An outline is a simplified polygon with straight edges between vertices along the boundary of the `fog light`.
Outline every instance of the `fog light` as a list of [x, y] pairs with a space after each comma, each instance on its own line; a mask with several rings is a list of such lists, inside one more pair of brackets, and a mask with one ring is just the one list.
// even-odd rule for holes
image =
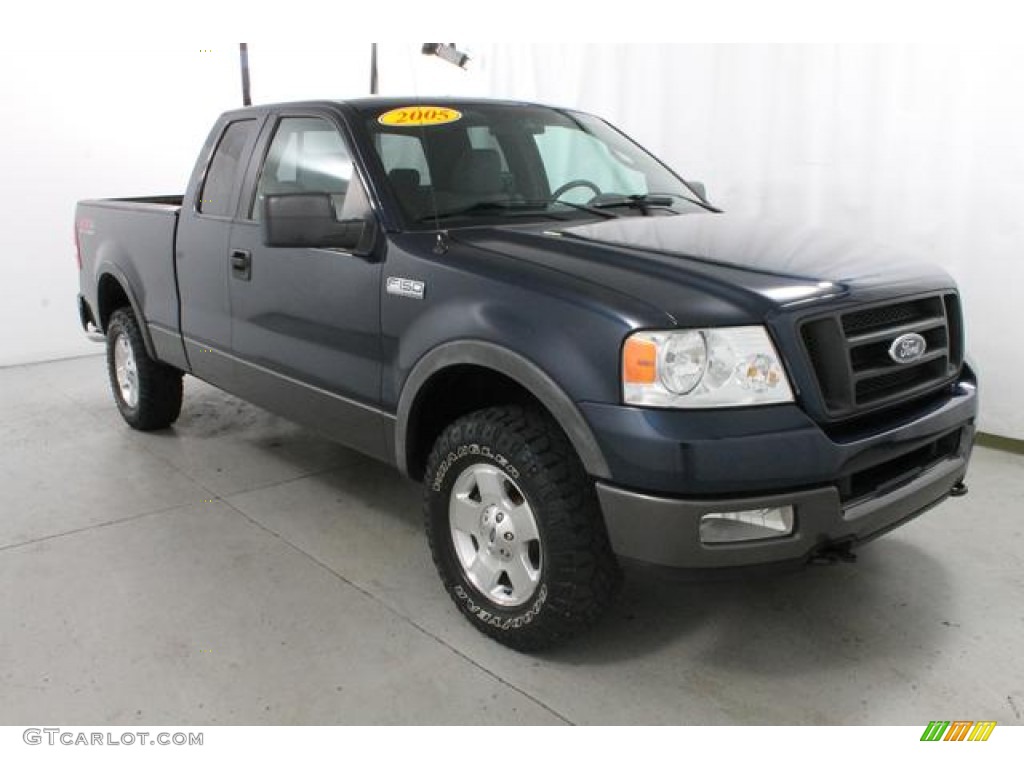
[[792, 533], [794, 522], [793, 506], [784, 506], [731, 512], [711, 513], [702, 516], [700, 526], [700, 535], [702, 543], [729, 543], [785, 537]]

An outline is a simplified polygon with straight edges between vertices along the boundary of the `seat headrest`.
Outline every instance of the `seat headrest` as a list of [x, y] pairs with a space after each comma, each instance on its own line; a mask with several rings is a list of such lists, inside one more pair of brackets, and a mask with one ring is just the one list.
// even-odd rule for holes
[[388, 174], [389, 181], [395, 188], [400, 189], [419, 188], [421, 177], [418, 170], [410, 168], [394, 168]]
[[452, 182], [456, 191], [461, 193], [478, 194], [495, 194], [503, 191], [503, 182], [501, 174], [501, 159], [497, 150], [491, 149], [470, 149], [462, 153], [455, 165], [452, 175]]

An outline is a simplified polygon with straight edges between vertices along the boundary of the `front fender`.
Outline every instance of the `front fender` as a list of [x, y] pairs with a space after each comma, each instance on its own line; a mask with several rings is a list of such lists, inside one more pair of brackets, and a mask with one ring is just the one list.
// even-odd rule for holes
[[589, 426], [572, 400], [543, 370], [526, 358], [497, 344], [476, 340], [457, 340], [440, 345], [423, 356], [412, 369], [402, 389], [398, 405], [395, 439], [396, 462], [399, 469], [407, 475], [407, 438], [409, 422], [419, 393], [432, 376], [450, 367], [460, 365], [474, 365], [493, 370], [510, 378], [532, 394], [551, 413], [571, 442], [587, 472], [594, 477], [609, 478], [610, 472], [607, 462]]

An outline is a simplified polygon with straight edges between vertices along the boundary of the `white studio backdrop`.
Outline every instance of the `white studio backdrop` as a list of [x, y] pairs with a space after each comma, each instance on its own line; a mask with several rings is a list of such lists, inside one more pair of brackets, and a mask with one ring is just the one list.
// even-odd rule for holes
[[[205, 137], [221, 112], [241, 106], [238, 43], [205, 48], [195, 47], [27, 49], [0, 48], [0, 131], [5, 147], [0, 202], [4, 225], [0, 228], [0, 327], [6, 329], [0, 341], [0, 366], [95, 353], [103, 348], [84, 339], [77, 316], [78, 273], [74, 267], [73, 218], [76, 200], [90, 198], [182, 194]], [[368, 44], [355, 67], [355, 51], [301, 50], [264, 46], [251, 64], [254, 87], [261, 101], [366, 94]]]
[[[983, 375], [982, 430], [1024, 439], [1024, 414], [1015, 385], [1024, 378], [1024, 355], [1017, 354], [1015, 334], [1024, 326], [1016, 311], [1017, 285], [1023, 283], [1024, 189], [1024, 47], [984, 48], [937, 46], [465, 44], [473, 58], [466, 72], [420, 53], [418, 43], [384, 43], [379, 55], [381, 93], [418, 98], [451, 94], [519, 98], [579, 108], [606, 117], [683, 174], [706, 183], [712, 200], [725, 209], [844, 229], [942, 264], [959, 280], [967, 311], [968, 349]], [[198, 150], [217, 113], [240, 104], [237, 44], [224, 44], [208, 52], [190, 48], [100, 54], [80, 51], [0, 55], [0, 116], [7, 145], [8, 184], [0, 188], [5, 224], [0, 231], [0, 322], [7, 331], [0, 345], [0, 366], [97, 351], [81, 339], [73, 304], [78, 285], [72, 257], [72, 209], [77, 198], [180, 193]], [[366, 95], [369, 81], [369, 43], [313, 50], [251, 43], [252, 94], [256, 103]], [[89, 88], [67, 91], [68, 69]]]

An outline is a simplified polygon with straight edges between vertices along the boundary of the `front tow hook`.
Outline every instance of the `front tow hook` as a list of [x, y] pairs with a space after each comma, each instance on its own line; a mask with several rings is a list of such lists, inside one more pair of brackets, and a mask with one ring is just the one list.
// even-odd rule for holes
[[857, 556], [852, 550], [852, 544], [849, 542], [842, 542], [824, 546], [814, 552], [809, 559], [809, 563], [813, 565], [834, 565], [841, 562], [846, 563], [855, 563], [857, 560]]

